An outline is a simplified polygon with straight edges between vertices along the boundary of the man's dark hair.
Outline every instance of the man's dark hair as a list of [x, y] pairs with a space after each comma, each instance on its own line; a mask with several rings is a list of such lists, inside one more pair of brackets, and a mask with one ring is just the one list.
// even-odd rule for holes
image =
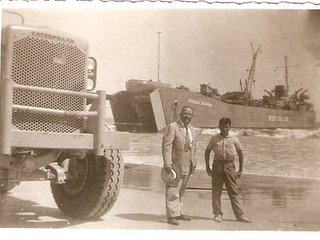
[[187, 108], [192, 110], [193, 111], [195, 110], [191, 107], [186, 105], [182, 107], [181, 110], [181, 114], [183, 111], [183, 110]]
[[224, 124], [229, 124], [231, 127], [231, 119], [229, 118], [221, 118], [219, 121], [219, 126], [223, 125]]

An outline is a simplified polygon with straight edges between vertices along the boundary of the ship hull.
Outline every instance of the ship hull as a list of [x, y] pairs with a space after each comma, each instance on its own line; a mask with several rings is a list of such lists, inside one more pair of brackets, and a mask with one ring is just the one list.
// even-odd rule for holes
[[214, 128], [218, 127], [219, 118], [226, 117], [231, 119], [232, 123], [232, 127], [239, 128], [260, 128], [264, 129], [287, 128], [291, 128], [306, 129], [315, 127], [315, 113], [303, 109], [296, 111], [249, 106], [231, 104], [223, 102], [219, 99], [211, 98], [191, 92], [174, 89], [159, 89], [154, 91], [150, 94], [152, 105], [157, 117], [155, 119], [158, 131], [162, 129], [170, 123], [178, 120], [181, 107], [186, 106], [191, 106], [194, 110], [194, 117], [192, 121], [193, 126], [200, 128]]
[[[118, 131], [141, 132], [156, 132], [161, 131], [169, 124], [180, 119], [181, 106], [191, 106], [194, 110], [194, 117], [192, 121], [193, 126], [200, 128], [216, 128], [220, 118], [227, 117], [231, 119], [233, 128], [248, 128], [252, 129], [256, 128], [267, 129], [285, 128], [292, 129], [310, 129], [315, 127], [315, 111], [308, 111], [303, 107], [299, 110], [288, 110], [249, 106], [232, 104], [224, 102], [219, 99], [204, 96], [200, 94], [185, 90], [176, 89], [168, 87], [161, 87], [144, 91], [125, 91], [115, 94], [110, 100], [112, 110], [116, 126]], [[138, 88], [139, 84], [135, 82]]]

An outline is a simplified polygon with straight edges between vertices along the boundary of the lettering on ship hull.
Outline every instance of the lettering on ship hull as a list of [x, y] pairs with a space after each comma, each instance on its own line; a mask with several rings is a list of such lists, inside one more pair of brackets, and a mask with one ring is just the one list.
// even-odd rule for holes
[[269, 115], [268, 118], [270, 122], [289, 122], [289, 116], [283, 116]]
[[204, 106], [208, 107], [212, 107], [212, 103], [204, 102], [197, 100], [192, 99], [188, 99], [188, 103], [189, 102], [193, 104]]

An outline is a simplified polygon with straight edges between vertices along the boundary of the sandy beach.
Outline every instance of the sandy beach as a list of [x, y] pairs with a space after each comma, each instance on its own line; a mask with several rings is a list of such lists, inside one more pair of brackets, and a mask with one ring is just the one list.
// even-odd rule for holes
[[48, 181], [38, 182], [23, 182], [1, 198], [0, 213], [0, 227], [5, 228], [49, 228], [58, 229], [69, 228], [73, 229], [144, 230], [253, 230], [276, 231], [318, 231], [320, 227], [319, 206], [317, 196], [319, 182], [314, 180], [248, 175], [244, 175], [239, 184], [240, 192], [240, 199], [244, 212], [253, 222], [249, 224], [236, 221], [232, 211], [226, 191], [223, 191], [222, 202], [225, 220], [221, 223], [214, 222], [211, 210], [211, 200], [210, 181], [205, 172], [201, 170], [196, 171], [189, 184], [189, 188], [186, 192], [184, 200], [185, 213], [193, 218], [191, 222], [181, 221], [179, 226], [174, 226], [167, 224], [165, 215], [164, 190], [165, 186], [160, 177], [160, 167], [155, 166], [132, 164], [126, 164], [124, 182], [118, 199], [111, 211], [102, 218], [95, 221], [76, 221], [68, 219], [57, 209], [51, 194]]
[[[224, 221], [221, 223], [214, 222], [211, 207], [211, 202], [210, 179], [204, 171], [198, 170], [189, 182], [189, 188], [186, 192], [184, 200], [184, 206], [186, 213], [194, 219], [190, 222], [181, 222], [178, 227], [169, 225], [166, 222], [164, 202], [164, 185], [161, 180], [159, 174], [160, 168], [146, 165], [135, 165], [131, 164], [126, 166], [126, 175], [123, 186], [125, 190], [121, 192], [119, 200], [112, 212], [117, 212], [115, 216], [121, 218], [126, 222], [121, 226], [113, 224], [115, 228], [160, 229], [216, 230], [254, 230], [277, 231], [281, 230], [290, 231], [316, 231], [320, 229], [320, 220], [319, 213], [320, 207], [318, 203], [317, 192], [318, 181], [311, 180], [250, 175], [244, 175], [239, 183], [240, 193], [240, 201], [243, 207], [244, 212], [253, 222], [249, 224], [237, 222], [234, 217], [226, 191], [223, 191], [222, 199], [222, 203], [224, 214]], [[126, 199], [130, 199], [130, 205], [125, 204]]]

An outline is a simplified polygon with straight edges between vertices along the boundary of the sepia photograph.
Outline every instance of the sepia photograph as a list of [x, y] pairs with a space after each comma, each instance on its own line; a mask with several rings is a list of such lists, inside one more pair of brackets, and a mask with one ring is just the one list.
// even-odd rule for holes
[[212, 234], [253, 231], [290, 232], [305, 232], [314, 233], [320, 230], [320, 209], [318, 187], [320, 183], [320, 9], [256, 9], [200, 8], [195, 7], [101, 8], [2, 8], [0, 107], [0, 231], [18, 229], [168, 230], [174, 234], [191, 230]]

